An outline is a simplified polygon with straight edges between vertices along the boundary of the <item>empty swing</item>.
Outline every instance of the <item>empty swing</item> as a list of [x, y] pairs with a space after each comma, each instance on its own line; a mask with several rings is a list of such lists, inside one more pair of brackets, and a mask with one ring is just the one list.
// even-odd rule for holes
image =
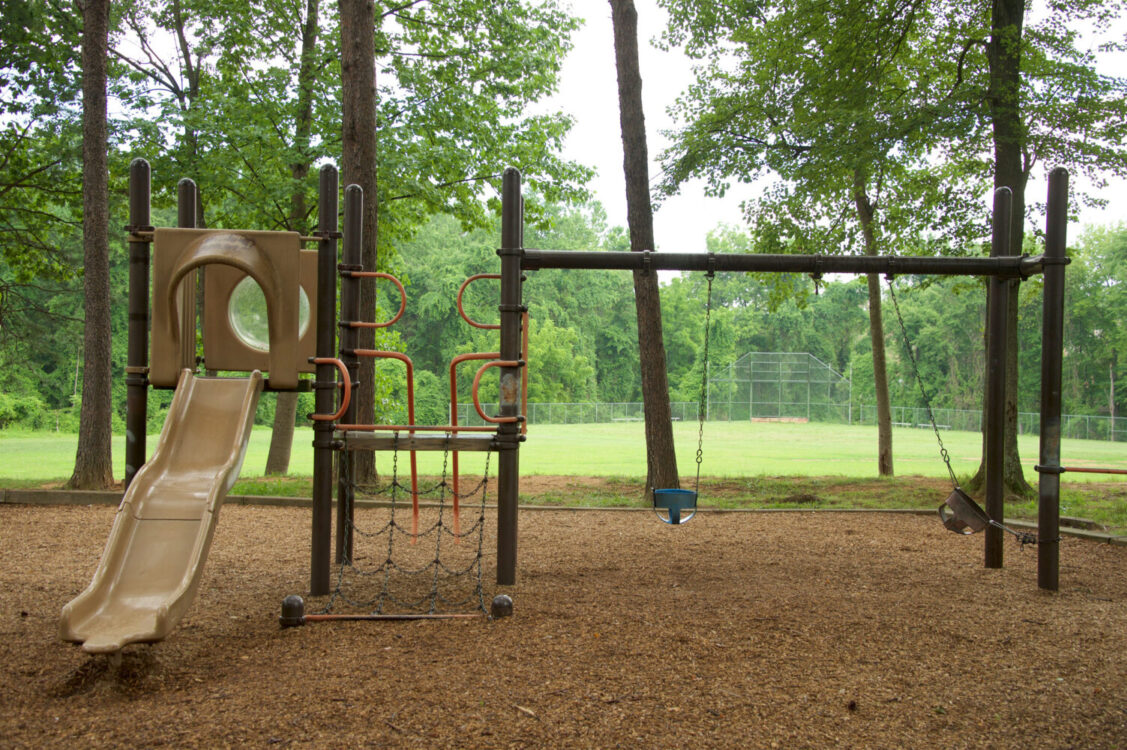
[[937, 510], [944, 527], [959, 535], [971, 535], [991, 526], [1014, 536], [1022, 547], [1037, 544], [1037, 535], [1025, 532], [1019, 532], [991, 518], [982, 507], [961, 488], [951, 464], [950, 456], [943, 443], [915, 356], [898, 303], [890, 275], [886, 279], [904, 343], [930, 422], [938, 443], [941, 456], [952, 482], [952, 491]]
[[652, 488], [652, 505], [657, 516], [665, 523], [672, 525], [681, 525], [695, 516], [699, 491], [700, 471], [703, 455], [703, 432], [707, 400], [709, 349], [712, 284], [715, 273], [711, 256], [709, 262], [709, 269], [706, 275], [707, 281], [706, 313], [703, 363], [701, 385], [698, 401], [698, 444], [695, 458], [696, 464], [696, 475], [693, 490], [674, 488]]

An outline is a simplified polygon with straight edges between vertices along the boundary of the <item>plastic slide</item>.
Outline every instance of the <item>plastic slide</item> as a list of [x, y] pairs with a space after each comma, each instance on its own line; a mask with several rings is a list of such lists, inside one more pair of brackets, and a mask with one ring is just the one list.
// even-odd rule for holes
[[81, 643], [88, 653], [115, 653], [128, 643], [160, 641], [167, 636], [183, 616], [196, 594], [217, 521], [220, 507], [237, 478], [247, 447], [263, 376], [255, 370], [248, 379], [198, 378], [183, 370], [155, 451], [148, 463], [137, 472], [118, 509], [103, 556], [87, 589], [63, 608], [60, 629], [61, 639]]

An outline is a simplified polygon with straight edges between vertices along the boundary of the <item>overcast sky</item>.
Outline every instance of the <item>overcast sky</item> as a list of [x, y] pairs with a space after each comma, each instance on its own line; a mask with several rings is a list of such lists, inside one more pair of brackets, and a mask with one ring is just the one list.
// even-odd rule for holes
[[[577, 119], [565, 147], [565, 157], [595, 167], [598, 173], [591, 187], [596, 197], [606, 207], [610, 224], [626, 225], [626, 211], [610, 8], [607, 0], [573, 0], [573, 11], [587, 21], [573, 38], [574, 48], [564, 63], [559, 94], [549, 104], [570, 114]], [[655, 158], [668, 142], [660, 133], [674, 126], [666, 110], [692, 80], [690, 61], [676, 52], [661, 52], [650, 43], [664, 30], [665, 15], [654, 0], [635, 0], [639, 18], [639, 39], [644, 105], [649, 152], [651, 185], [660, 177]], [[655, 214], [655, 237], [658, 250], [675, 251], [705, 251], [705, 235], [720, 223], [742, 224], [739, 201], [754, 194], [754, 187], [736, 185], [725, 199], [705, 198], [702, 182], [683, 185], [681, 194], [664, 202]], [[1080, 213], [1081, 224], [1118, 222], [1123, 218], [1123, 211], [1112, 208], [1097, 212], [1089, 209]], [[1101, 72], [1127, 76], [1127, 54], [1101, 59]], [[1030, 200], [1044, 200], [1045, 176], [1039, 173], [1031, 184]], [[1119, 181], [1100, 194], [1110, 199], [1118, 194], [1127, 200], [1127, 184]]]

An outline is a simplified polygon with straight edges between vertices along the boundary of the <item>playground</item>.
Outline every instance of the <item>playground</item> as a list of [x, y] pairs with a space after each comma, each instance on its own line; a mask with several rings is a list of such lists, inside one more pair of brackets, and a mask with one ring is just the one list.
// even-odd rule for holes
[[[522, 476], [516, 458], [525, 440], [529, 310], [521, 301], [522, 271], [549, 268], [685, 269], [708, 272], [744, 270], [991, 276], [990, 326], [1000, 325], [1006, 279], [1045, 273], [1045, 362], [1059, 361], [1065, 174], [1052, 178], [1046, 256], [971, 258], [745, 256], [524, 250], [519, 171], [505, 171], [499, 274], [476, 274], [465, 281], [500, 280], [499, 325], [464, 318], [473, 327], [499, 330], [499, 351], [458, 354], [451, 363], [451, 424], [423, 425], [415, 420], [412, 361], [404, 353], [359, 348], [356, 330], [392, 325], [408, 299], [399, 280], [358, 264], [361, 192], [345, 189], [343, 264], [338, 262], [336, 170], [321, 169], [320, 225], [316, 235], [149, 227], [148, 164], [138, 159], [131, 168], [131, 276], [125, 491], [120, 506], [0, 506], [6, 548], [24, 550], [0, 562], [5, 633], [2, 731], [14, 745], [227, 745], [590, 746], [698, 744], [721, 746], [1119, 746], [1126, 742], [1127, 590], [1121, 546], [1060, 534], [1059, 475], [1087, 469], [1060, 464], [1059, 367], [1044, 376], [1037, 534], [1002, 525], [1001, 448], [1005, 337], [996, 331], [989, 349], [985, 511], [962, 492], [933, 416], [930, 421], [951, 481], [922, 479], [908, 512], [738, 512], [697, 505], [697, 489], [651, 487], [652, 509], [537, 509], [528, 500], [551, 483]], [[303, 389], [314, 391], [312, 503], [222, 507], [244, 464], [259, 393]], [[362, 424], [351, 398], [359, 358], [396, 359], [406, 367], [407, 424]], [[378, 323], [359, 319], [358, 286], [363, 277], [391, 280], [401, 293], [399, 313]], [[392, 463], [386, 496], [371, 498], [350, 457], [355, 450], [383, 450]], [[207, 265], [203, 296], [227, 305], [204, 305], [204, 369], [250, 373], [241, 379], [198, 374], [193, 274]], [[457, 425], [456, 364], [481, 360], [469, 398], [486, 425]], [[176, 388], [163, 429], [150, 456], [144, 430], [149, 387]], [[478, 383], [489, 369], [499, 375], [498, 414], [487, 415], [479, 400]], [[264, 292], [259, 326], [237, 301], [247, 276]], [[486, 456], [481, 482], [459, 471], [459, 454]], [[913, 509], [926, 494], [929, 506], [947, 496], [944, 524]], [[420, 474], [416, 452], [441, 458], [440, 476]], [[698, 473], [705, 422], [702, 410], [697, 427]]]
[[[3, 620], [0, 732], [6, 746], [411, 746], [444, 747], [552, 746], [875, 747], [1122, 747], [1127, 741], [1127, 584], [1123, 547], [1067, 538], [1062, 541], [1061, 589], [1051, 594], [1034, 587], [1036, 552], [1007, 540], [1005, 568], [983, 569], [981, 541], [951, 535], [930, 515], [823, 513], [699, 513], [691, 524], [669, 528], [645, 511], [523, 511], [520, 578], [509, 591], [517, 604], [513, 618], [384, 623], [315, 623], [285, 631], [278, 626], [279, 592], [303, 590], [308, 581], [308, 508], [225, 506], [196, 601], [171, 639], [132, 646], [114, 656], [92, 656], [58, 641], [58, 609], [91, 579], [115, 515], [112, 506], [31, 507], [0, 505], [3, 548], [23, 551], [0, 558], [0, 610]], [[494, 558], [485, 557], [486, 596], [492, 596]], [[358, 520], [381, 511], [360, 507]]]

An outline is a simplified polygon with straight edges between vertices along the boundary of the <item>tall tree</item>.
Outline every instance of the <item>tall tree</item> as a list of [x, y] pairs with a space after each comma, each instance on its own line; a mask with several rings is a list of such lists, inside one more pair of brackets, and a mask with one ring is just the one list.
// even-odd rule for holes
[[[679, 101], [678, 108], [687, 123], [667, 156], [667, 190], [693, 174], [709, 177], [713, 191], [723, 192], [731, 178], [750, 181], [766, 175], [780, 179], [747, 207], [762, 249], [773, 252], [827, 252], [859, 240], [866, 252], [962, 252], [985, 236], [979, 197], [988, 181], [1013, 188], [1015, 199], [1013, 246], [1019, 252], [1026, 213], [1025, 186], [1039, 163], [1079, 168], [1098, 182], [1102, 173], [1124, 174], [1127, 167], [1125, 81], [1096, 73], [1092, 54], [1080, 48], [1076, 23], [1090, 22], [1098, 31], [1122, 11], [1122, 1], [1062, 0], [1050, 4], [1048, 16], [1023, 35], [1024, 4], [1018, 0], [966, 4], [931, 0], [850, 0], [749, 4], [728, 0], [662, 0], [671, 13], [670, 43], [683, 43], [703, 60], [701, 78]], [[1006, 453], [1010, 488], [1024, 486], [1016, 449], [1016, 429], [1010, 429]], [[874, 359], [883, 344], [873, 316]], [[1007, 421], [1016, 428], [1016, 401], [1006, 409]], [[870, 312], [879, 310], [880, 299], [872, 289]], [[1011, 362], [1010, 385], [1016, 384], [1016, 367]], [[981, 158], [993, 147], [995, 159]], [[882, 471], [886, 440], [881, 439]]]
[[[291, 230], [300, 231], [305, 225], [308, 212], [306, 183], [312, 163], [313, 155], [310, 149], [313, 121], [313, 104], [315, 89], [319, 23], [319, 0], [306, 0], [305, 16], [302, 28], [298, 78], [298, 94], [295, 106], [294, 156], [290, 165], [292, 187], [289, 204], [290, 210], [288, 225]], [[266, 475], [285, 474], [288, 470], [293, 441], [298, 399], [298, 392], [279, 392], [277, 397], [273, 428], [265, 470]]]
[[[686, 123], [666, 155], [665, 192], [674, 192], [682, 182], [697, 175], [709, 179], [711, 192], [723, 194], [732, 178], [750, 182], [767, 175], [777, 180], [745, 208], [754, 227], [757, 252], [831, 253], [859, 249], [866, 254], [932, 250], [944, 240], [957, 244], [974, 235], [979, 220], [973, 209], [973, 186], [952, 186], [947, 170], [931, 164], [946, 135], [974, 117], [961, 106], [963, 55], [957, 37], [936, 33], [945, 10], [940, 3], [869, 0], [811, 0], [754, 6], [745, 14], [740, 3], [697, 0], [666, 0], [671, 13], [669, 40], [700, 59], [699, 80], [678, 102], [677, 109]], [[868, 278], [870, 334], [878, 418], [878, 470], [881, 475], [893, 474], [892, 436], [880, 279], [876, 274]]]
[[[613, 28], [627, 202], [627, 215], [631, 250], [635, 252], [651, 251], [655, 249], [649, 182], [648, 158], [637, 35], [637, 15], [633, 0], [610, 0]], [[673, 437], [659, 292], [656, 271], [634, 271], [634, 284], [643, 400], [645, 405], [645, 427], [647, 462], [647, 494], [654, 488], [679, 488], [679, 481]]]
[[[1009, 254], [1019, 255], [1025, 246], [1025, 228], [1030, 206], [1025, 194], [1035, 168], [1043, 163], [1079, 170], [1098, 185], [1106, 174], [1127, 175], [1127, 150], [1123, 146], [1127, 128], [1127, 79], [1098, 74], [1093, 55], [1081, 46], [1078, 28], [1082, 23], [1098, 34], [1123, 13], [1123, 1], [1066, 0], [1050, 3], [1046, 17], [1026, 27], [1026, 4], [1021, 0], [991, 0], [986, 29], [968, 35], [968, 43], [985, 40], [987, 85], [984, 98], [990, 124], [994, 187], [1010, 187], [1013, 197]], [[1018, 389], [1020, 378], [1016, 346], [1007, 352], [1003, 476], [1006, 492], [1024, 496], [1033, 490], [1023, 475], [1017, 443]], [[1010, 293], [1006, 317], [1007, 339], [1017, 342], [1018, 294]], [[985, 482], [985, 436], [982, 461], [968, 488], [977, 489]], [[1122, 42], [1112, 42], [1107, 47], [1122, 49]]]
[[[365, 195], [362, 225], [362, 262], [366, 269], [376, 269], [378, 265], [378, 175], [376, 74], [375, 59], [375, 9], [371, 0], [340, 0], [342, 87], [342, 176], [344, 185], [355, 184], [361, 187]], [[374, 360], [361, 359], [358, 380], [362, 384], [357, 394], [357, 418], [361, 423], [370, 424], [374, 422], [375, 400], [373, 385], [375, 375]], [[361, 285], [360, 303], [361, 315], [373, 321], [376, 307], [376, 287], [373, 279], [365, 279]], [[355, 458], [358, 482], [369, 482], [375, 478], [374, 453], [360, 451]], [[361, 329], [360, 348], [374, 348], [374, 332], [370, 329]]]
[[85, 317], [84, 336], [84, 367], [80, 428], [74, 471], [67, 486], [77, 489], [98, 489], [110, 487], [113, 483], [111, 452], [111, 352], [110, 329], [108, 140], [107, 127], [107, 61], [109, 40], [110, 0], [86, 0], [83, 10], [82, 66], [83, 70], [83, 220]]

